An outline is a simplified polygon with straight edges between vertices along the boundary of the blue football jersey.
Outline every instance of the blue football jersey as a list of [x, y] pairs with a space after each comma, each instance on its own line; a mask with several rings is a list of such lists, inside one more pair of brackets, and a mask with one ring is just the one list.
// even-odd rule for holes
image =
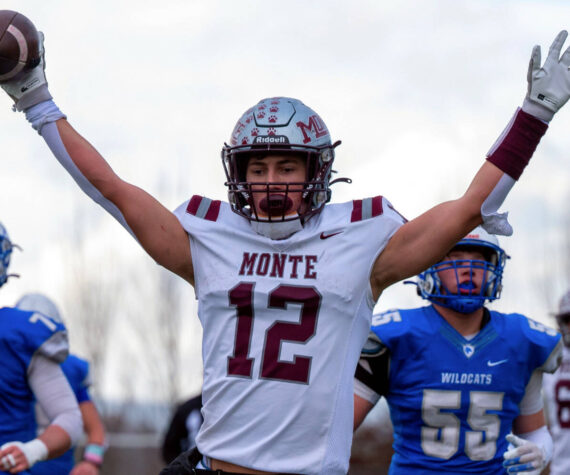
[[34, 407], [35, 399], [27, 380], [28, 370], [34, 356], [40, 354], [57, 362], [62, 362], [68, 355], [67, 333], [64, 325], [36, 312], [23, 311], [15, 308], [4, 307], [0, 309], [0, 359], [2, 366], [0, 373], [0, 444], [12, 441], [19, 441], [26, 442], [36, 437], [36, 428]]
[[474, 338], [467, 340], [443, 319], [433, 306], [414, 309], [389, 311], [374, 316], [371, 331], [389, 351], [388, 383], [384, 392], [388, 402], [394, 430], [394, 452], [389, 474], [402, 474], [439, 473], [443, 470], [454, 473], [504, 474], [503, 456], [508, 444], [504, 437], [511, 431], [513, 421], [519, 414], [519, 406], [532, 373], [536, 370], [553, 372], [559, 364], [561, 352], [561, 337], [556, 331], [519, 314], [504, 314], [486, 310], [488, 321]]
[[[88, 389], [90, 384], [89, 371], [89, 364], [90, 363], [72, 354], [61, 364], [62, 370], [68, 380], [77, 400], [79, 404], [90, 400]], [[37, 463], [30, 469], [31, 475], [66, 475], [70, 473], [75, 463], [74, 455], [75, 447], [73, 447], [59, 457]]]

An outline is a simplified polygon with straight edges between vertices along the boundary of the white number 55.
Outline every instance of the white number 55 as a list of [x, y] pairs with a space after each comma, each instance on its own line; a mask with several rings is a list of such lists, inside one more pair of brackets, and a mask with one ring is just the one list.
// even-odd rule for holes
[[[424, 390], [422, 405], [422, 419], [425, 424], [421, 430], [421, 447], [426, 455], [443, 459], [450, 459], [457, 451], [459, 446], [461, 423], [458, 417], [450, 412], [442, 412], [442, 410], [458, 410], [461, 405], [461, 391], [437, 390]], [[471, 391], [467, 422], [473, 430], [465, 432], [465, 453], [471, 460], [478, 461], [489, 460], [493, 458], [496, 452], [496, 441], [500, 432], [500, 420], [497, 415], [486, 413], [490, 410], [497, 411], [502, 410], [504, 393]]]

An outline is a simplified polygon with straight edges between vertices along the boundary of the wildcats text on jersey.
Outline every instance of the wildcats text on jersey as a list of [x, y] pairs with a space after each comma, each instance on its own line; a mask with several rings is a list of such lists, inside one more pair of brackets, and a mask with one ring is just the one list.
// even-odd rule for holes
[[290, 255], [282, 253], [268, 253], [244, 252], [241, 265], [238, 275], [250, 275], [265, 276], [279, 278], [288, 277], [292, 279], [296, 279], [300, 277], [306, 279], [317, 279], [317, 274], [315, 267], [317, 260], [317, 255]]
[[467, 373], [445, 372], [441, 372], [441, 382], [445, 384], [467, 384], [484, 385], [488, 385], [492, 384], [492, 374], [480, 373]]

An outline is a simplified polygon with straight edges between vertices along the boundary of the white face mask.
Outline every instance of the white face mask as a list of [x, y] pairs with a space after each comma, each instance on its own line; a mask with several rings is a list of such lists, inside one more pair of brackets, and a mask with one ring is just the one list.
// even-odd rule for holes
[[257, 233], [273, 240], [282, 240], [303, 229], [300, 219], [296, 219], [288, 221], [250, 221], [253, 230]]

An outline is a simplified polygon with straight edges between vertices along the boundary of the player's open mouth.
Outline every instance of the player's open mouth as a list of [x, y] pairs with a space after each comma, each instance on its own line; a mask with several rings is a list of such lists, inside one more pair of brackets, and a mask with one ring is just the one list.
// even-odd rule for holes
[[460, 283], [458, 287], [458, 292], [462, 295], [471, 295], [475, 293], [477, 293], [475, 284], [473, 282], [469, 281], [470, 282]]
[[284, 215], [291, 211], [293, 204], [292, 200], [288, 196], [284, 194], [269, 194], [269, 195], [261, 199], [259, 203], [259, 208], [264, 212], [273, 216], [278, 215]]

